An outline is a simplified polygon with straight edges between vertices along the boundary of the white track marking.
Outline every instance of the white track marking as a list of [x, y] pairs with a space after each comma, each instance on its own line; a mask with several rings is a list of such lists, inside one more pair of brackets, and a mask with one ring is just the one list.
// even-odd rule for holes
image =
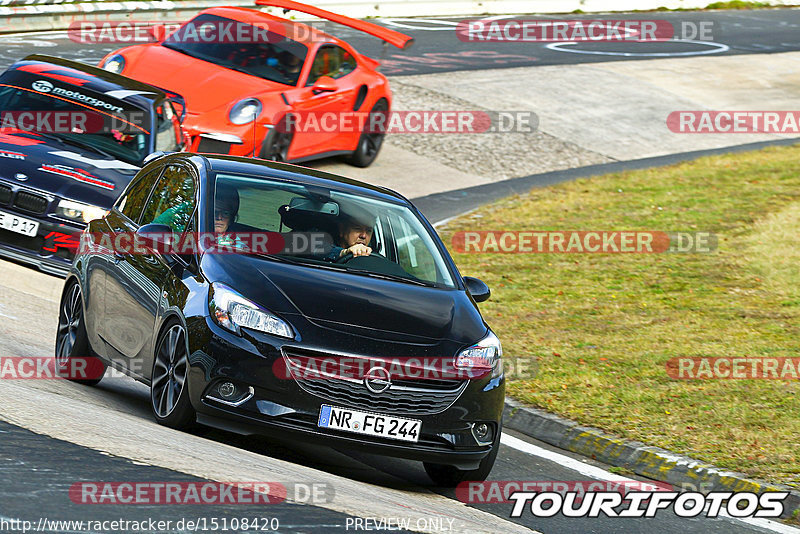
[[[588, 464], [576, 459], [538, 446], [506, 434], [501, 434], [501, 440], [502, 444], [532, 455], [545, 459], [572, 470], [584, 476], [599, 480], [615, 482], [625, 482], [642, 483], [633, 479], [612, 473], [602, 468]], [[778, 522], [761, 518], [735, 518], [721, 512], [720, 517], [743, 522], [752, 526], [783, 534], [800, 534], [800, 530]]]
[[659, 52], [643, 53], [581, 50], [572, 48], [561, 48], [567, 46], [573, 46], [579, 44], [578, 42], [560, 42], [547, 44], [546, 48], [557, 51], [579, 54], [629, 57], [679, 57], [705, 55], [725, 52], [729, 50], [729, 46], [724, 44], [704, 41], [690, 40], [676, 40], [674, 41], [661, 41], [664, 43], [690, 43], [708, 46], [713, 48], [707, 50], [684, 52]]

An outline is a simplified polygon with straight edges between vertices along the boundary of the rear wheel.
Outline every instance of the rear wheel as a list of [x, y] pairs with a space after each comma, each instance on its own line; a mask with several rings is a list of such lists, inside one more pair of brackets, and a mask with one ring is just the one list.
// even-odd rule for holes
[[160, 424], [180, 430], [187, 430], [193, 427], [196, 420], [196, 414], [189, 399], [187, 379], [189, 365], [186, 336], [186, 332], [182, 325], [176, 321], [167, 325], [163, 330], [158, 340], [151, 380], [151, 405], [156, 421]]
[[501, 428], [494, 441], [491, 453], [481, 461], [477, 469], [469, 470], [461, 470], [454, 466], [424, 462], [425, 471], [436, 485], [442, 487], [455, 487], [460, 483], [466, 481], [484, 481], [489, 475], [495, 462], [500, 446], [500, 442]]
[[[106, 365], [96, 358], [91, 357], [91, 350], [83, 318], [83, 309], [81, 289], [77, 282], [73, 281], [63, 294], [59, 310], [59, 322], [56, 336], [55, 353], [56, 368], [60, 375], [66, 377], [72, 381], [88, 385], [95, 385], [101, 381], [106, 369]], [[76, 378], [78, 369], [86, 375], [93, 378]], [[74, 361], [79, 358], [85, 359], [79, 365]]]
[[[366, 124], [367, 131], [362, 132], [356, 149], [347, 160], [349, 164], [359, 167], [367, 167], [372, 164], [377, 157], [382, 145], [385, 136], [386, 122], [388, 111], [388, 102], [384, 99], [380, 99], [373, 107], [370, 113], [369, 118]], [[378, 131], [371, 131], [370, 125], [379, 125]], [[374, 119], [374, 115], [384, 115], [383, 119]]]

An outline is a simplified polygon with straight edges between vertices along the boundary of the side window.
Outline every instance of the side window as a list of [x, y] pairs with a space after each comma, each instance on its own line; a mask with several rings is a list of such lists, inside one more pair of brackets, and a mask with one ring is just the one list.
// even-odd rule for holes
[[186, 230], [195, 208], [195, 182], [190, 172], [186, 169], [177, 165], [170, 165], [166, 169], [154, 190], [145, 208], [140, 224], [143, 225], [151, 223], [165, 224], [171, 227], [176, 233], [181, 233]]
[[180, 151], [182, 142], [181, 137], [179, 119], [171, 103], [165, 100], [157, 109], [157, 120], [155, 136], [155, 150], [169, 152]]
[[320, 76], [328, 76], [335, 79], [343, 77], [352, 72], [356, 69], [357, 65], [355, 58], [348, 52], [339, 46], [331, 45], [327, 45], [320, 48], [315, 56], [311, 71], [308, 79], [307, 86], [313, 85]]
[[135, 223], [137, 222], [150, 192], [162, 169], [158, 168], [144, 174], [139, 174], [135, 177], [130, 186], [122, 196], [118, 200], [114, 208]]
[[393, 214], [389, 217], [394, 236], [398, 258], [398, 262], [405, 271], [423, 280], [438, 281], [436, 263], [430, 251], [420, 237], [409, 225], [405, 219]]

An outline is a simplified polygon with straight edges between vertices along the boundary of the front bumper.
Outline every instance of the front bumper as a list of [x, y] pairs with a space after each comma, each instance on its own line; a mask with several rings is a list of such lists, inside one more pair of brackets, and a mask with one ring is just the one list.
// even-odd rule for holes
[[68, 272], [78, 248], [82, 228], [75, 226], [53, 221], [45, 215], [36, 216], [4, 206], [0, 206], [1, 211], [12, 213], [39, 222], [39, 227], [36, 236], [30, 237], [4, 229], [0, 229], [0, 256], [32, 265], [49, 274], [64, 277]]
[[[259, 434], [414, 460], [453, 465], [466, 469], [475, 469], [480, 461], [490, 453], [496, 440], [478, 441], [473, 432], [473, 423], [486, 422], [494, 429], [493, 436], [500, 427], [504, 397], [504, 377], [469, 380], [455, 400], [446, 407], [389, 414], [423, 421], [419, 441], [414, 443], [317, 427], [321, 405], [325, 404], [381, 413], [380, 409], [366, 402], [344, 404], [304, 390], [293, 377], [278, 377], [272, 368], [287, 347], [321, 350], [309, 341], [284, 343], [271, 336], [254, 333], [239, 337], [221, 328], [209, 318], [200, 319], [206, 324], [189, 325], [189, 331], [208, 330], [204, 341], [191, 349], [189, 383], [190, 398], [201, 423], [242, 434]], [[253, 387], [253, 396], [238, 406], [231, 406], [209, 397], [210, 390], [223, 381], [230, 381], [242, 390]]]

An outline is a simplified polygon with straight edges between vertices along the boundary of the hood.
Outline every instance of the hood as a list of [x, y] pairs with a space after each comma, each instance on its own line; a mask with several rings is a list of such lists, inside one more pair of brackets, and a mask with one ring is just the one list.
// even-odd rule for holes
[[[319, 326], [347, 333], [372, 337], [418, 342], [448, 340], [471, 343], [485, 335], [486, 327], [476, 307], [464, 291], [426, 287], [319, 268], [290, 265], [250, 256], [234, 255], [213, 255], [213, 261], [218, 269], [212, 279], [225, 283], [249, 299], [278, 314], [299, 314]], [[235, 278], [230, 278], [229, 273], [237, 273]]]
[[[0, 159], [2, 163], [0, 170], [0, 178], [27, 187], [51, 193], [59, 197], [99, 206], [105, 208], [109, 208], [140, 168], [118, 160], [106, 159], [102, 155], [80, 147], [61, 143], [30, 133], [0, 133]], [[25, 175], [23, 181], [16, 177], [19, 173]]]
[[290, 87], [216, 65], [212, 63], [189, 56], [157, 44], [138, 45], [138, 54], [130, 59], [130, 64], [124, 69], [124, 75], [179, 94], [184, 97], [188, 109], [193, 114], [202, 114], [233, 103], [243, 98], [254, 96], [264, 92], [274, 91], [278, 92], [290, 89]]

